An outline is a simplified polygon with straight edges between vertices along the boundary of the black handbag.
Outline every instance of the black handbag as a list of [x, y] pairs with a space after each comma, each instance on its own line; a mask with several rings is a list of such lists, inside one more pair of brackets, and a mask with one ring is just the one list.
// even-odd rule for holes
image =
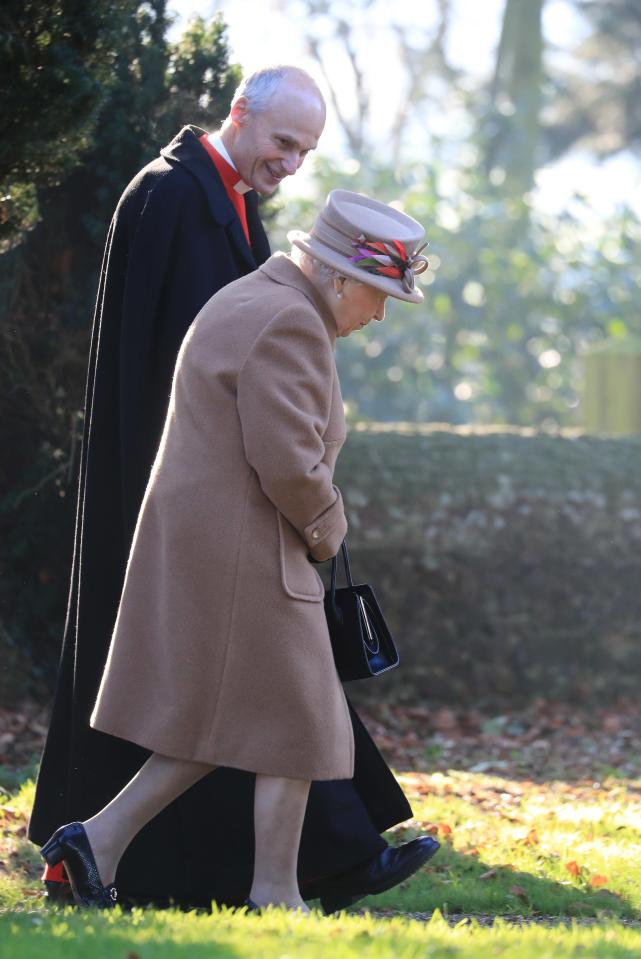
[[332, 559], [330, 589], [325, 591], [324, 605], [334, 657], [339, 677], [344, 681], [370, 678], [395, 667], [399, 664], [399, 655], [373, 591], [368, 584], [353, 584], [346, 541], [342, 542], [341, 550], [348, 586], [340, 588], [336, 587], [338, 555]]

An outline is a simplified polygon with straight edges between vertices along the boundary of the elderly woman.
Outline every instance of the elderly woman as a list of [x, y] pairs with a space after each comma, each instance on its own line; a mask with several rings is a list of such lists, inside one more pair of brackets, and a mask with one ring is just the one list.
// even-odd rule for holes
[[262, 268], [224, 288], [206, 304], [189, 330], [179, 354], [165, 428], [139, 516], [111, 646], [91, 721], [93, 728], [132, 741], [153, 753], [121, 792], [91, 819], [59, 828], [41, 850], [50, 866], [63, 860], [78, 904], [110, 907], [116, 900], [114, 881], [118, 861], [137, 832], [164, 807], [218, 765], [256, 772], [254, 814], [255, 858], [249, 908], [275, 903], [306, 910], [296, 882], [297, 855], [310, 781], [352, 778], [353, 736], [344, 693], [334, 666], [323, 604], [324, 585], [310, 560], [324, 561], [336, 554], [348, 529], [340, 493], [332, 482], [334, 464], [347, 432], [334, 357], [335, 340], [384, 318], [386, 296], [420, 303], [413, 276], [427, 264], [417, 251], [424, 229], [407, 215], [355, 193], [332, 191], [310, 234], [292, 233], [292, 257], [277, 253]]

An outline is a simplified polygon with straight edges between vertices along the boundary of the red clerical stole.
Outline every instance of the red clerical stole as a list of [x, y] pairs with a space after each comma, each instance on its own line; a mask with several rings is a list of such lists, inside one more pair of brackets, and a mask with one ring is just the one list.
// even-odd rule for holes
[[206, 133], [198, 139], [210, 156], [220, 176], [228, 196], [238, 215], [249, 245], [251, 246], [246, 214], [245, 196], [233, 188], [241, 181], [240, 175], [212, 145]]

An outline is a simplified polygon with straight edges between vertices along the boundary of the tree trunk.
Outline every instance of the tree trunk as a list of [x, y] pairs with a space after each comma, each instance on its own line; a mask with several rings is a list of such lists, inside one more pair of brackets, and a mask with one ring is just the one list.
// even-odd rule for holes
[[540, 129], [539, 118], [541, 99], [543, 43], [542, 28], [542, 12], [545, 0], [506, 0], [494, 77], [491, 89], [491, 104], [486, 157], [487, 172], [497, 167], [505, 171], [504, 187], [511, 195], [519, 196], [531, 188], [536, 167], [536, 156]]

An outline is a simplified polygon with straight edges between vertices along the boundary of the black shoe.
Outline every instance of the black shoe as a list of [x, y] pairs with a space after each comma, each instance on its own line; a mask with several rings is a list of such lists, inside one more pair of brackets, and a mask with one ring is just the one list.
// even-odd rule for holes
[[112, 884], [106, 887], [102, 884], [91, 848], [83, 825], [78, 821], [59, 828], [41, 849], [41, 854], [49, 865], [53, 866], [63, 860], [75, 901], [80, 906], [94, 906], [100, 908], [112, 908], [115, 904], [117, 897], [116, 887]]
[[433, 837], [423, 836], [397, 847], [388, 846], [376, 856], [364, 863], [338, 876], [331, 877], [311, 883], [304, 887], [304, 898], [320, 898], [323, 909], [328, 914], [347, 908], [366, 896], [379, 894], [395, 886], [412, 875], [439, 850], [440, 845]]

